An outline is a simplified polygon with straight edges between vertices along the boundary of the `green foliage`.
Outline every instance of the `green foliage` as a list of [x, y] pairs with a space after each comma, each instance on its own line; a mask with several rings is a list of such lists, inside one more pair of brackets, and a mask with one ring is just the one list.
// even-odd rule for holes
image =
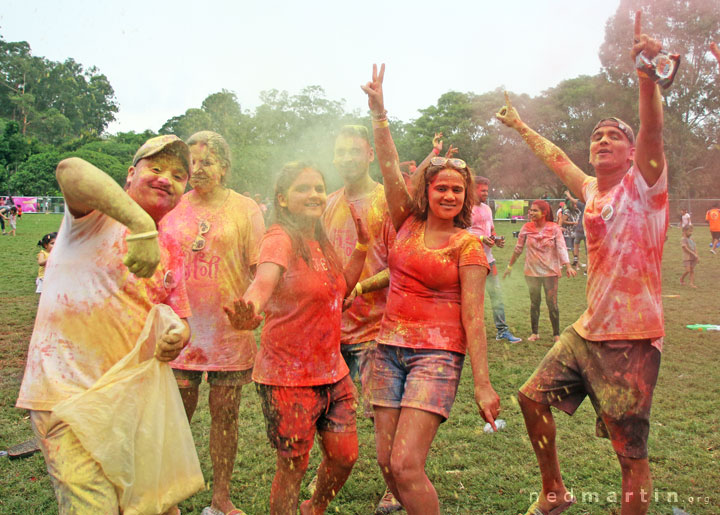
[[64, 159], [70, 157], [78, 157], [92, 164], [109, 175], [119, 184], [123, 187], [127, 176], [128, 168], [131, 164], [132, 153], [126, 161], [122, 161], [112, 155], [82, 147], [76, 151], [63, 154], [60, 159]]
[[55, 151], [51, 151], [31, 155], [25, 162], [21, 164], [17, 172], [10, 177], [7, 182], [7, 190], [14, 195], [37, 196], [55, 196], [60, 194], [60, 190], [55, 177], [55, 170], [61, 158], [59, 153]]

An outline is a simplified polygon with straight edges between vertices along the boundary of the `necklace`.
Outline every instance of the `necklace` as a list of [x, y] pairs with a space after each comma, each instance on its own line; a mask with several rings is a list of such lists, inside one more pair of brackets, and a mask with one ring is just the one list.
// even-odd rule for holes
[[229, 188], [226, 195], [222, 203], [216, 208], [212, 212], [209, 216], [196, 216], [198, 223], [198, 233], [191, 245], [192, 251], [198, 251], [206, 249], [206, 240], [205, 236], [210, 230], [217, 214], [221, 213], [230, 196], [231, 191]]

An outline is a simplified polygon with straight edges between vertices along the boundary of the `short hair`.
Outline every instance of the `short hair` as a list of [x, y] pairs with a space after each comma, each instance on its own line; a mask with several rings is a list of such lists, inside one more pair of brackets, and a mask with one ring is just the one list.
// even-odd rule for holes
[[229, 145], [221, 135], [213, 131], [205, 130], [191, 135], [186, 142], [189, 147], [196, 144], [203, 144], [207, 145], [211, 152], [220, 160], [221, 164], [226, 171], [229, 171], [231, 167], [231, 153]]
[[358, 137], [366, 141], [369, 146], [371, 145], [370, 141], [369, 132], [367, 127], [363, 125], [344, 125], [339, 131], [337, 136]]
[[693, 229], [694, 228], [692, 224], [688, 224], [682, 228], [682, 232], [685, 233], [688, 231]]
[[488, 178], [484, 177], [485, 176], [476, 175], [475, 177], [474, 175], [474, 180], [477, 185], [485, 185], [489, 186], [490, 182]]

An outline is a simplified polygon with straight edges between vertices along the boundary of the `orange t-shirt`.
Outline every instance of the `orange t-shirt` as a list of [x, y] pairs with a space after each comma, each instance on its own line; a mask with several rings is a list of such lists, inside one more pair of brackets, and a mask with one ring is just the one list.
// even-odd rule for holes
[[[238, 331], [232, 328], [222, 307], [242, 296], [252, 281], [252, 267], [256, 264], [260, 240], [264, 232], [262, 213], [254, 201], [228, 189], [228, 197], [220, 207], [214, 210], [194, 205], [189, 199], [196, 194], [192, 190], [184, 195], [177, 207], [164, 218], [161, 225], [176, 238], [184, 251], [186, 284], [193, 315], [189, 320], [191, 335], [189, 343], [171, 364], [175, 369], [214, 371], [238, 371], [252, 368], [257, 348], [253, 331]], [[192, 251], [192, 245], [198, 234], [200, 220], [209, 222], [209, 229], [203, 236], [206, 245], [199, 251]]]
[[461, 317], [461, 301], [460, 266], [481, 265], [490, 270], [480, 239], [464, 230], [451, 236], [447, 246], [437, 249], [426, 248], [424, 241], [426, 223], [410, 215], [398, 232], [396, 241], [390, 252], [389, 262], [390, 270], [390, 286], [385, 314], [383, 318], [378, 343], [421, 349], [435, 349], [466, 353], [466, 339]]
[[[388, 249], [392, 247], [395, 237], [395, 232], [387, 212], [387, 205], [383, 185], [377, 184], [373, 191], [366, 196], [352, 201], [353, 206], [365, 224], [370, 236], [366, 258], [359, 281], [366, 279], [387, 268]], [[356, 297], [350, 308], [343, 312], [341, 344], [363, 343], [376, 339], [380, 329], [380, 325], [386, 303], [387, 288]], [[328, 197], [327, 206], [322, 219], [326, 233], [344, 267], [348, 262], [357, 242], [357, 235], [343, 187]]]
[[720, 209], [716, 208], [711, 208], [713, 209], [708, 210], [706, 214], [706, 219], [709, 223], [709, 230], [713, 232], [720, 232]]
[[261, 346], [256, 358], [252, 379], [257, 383], [279, 386], [312, 386], [336, 383], [348, 374], [349, 370], [340, 352], [340, 329], [343, 299], [346, 288], [345, 278], [341, 272], [333, 272], [318, 242], [314, 240], [305, 240], [311, 255], [309, 266], [293, 249], [290, 237], [281, 226], [276, 224], [270, 227], [262, 240], [258, 264], [275, 263], [283, 268], [284, 272], [265, 308], [265, 322], [261, 335]]
[[547, 222], [539, 230], [534, 222], [527, 222], [521, 229], [514, 252], [521, 252], [526, 245], [527, 247], [524, 269], [525, 276], [538, 277], [562, 276], [561, 267], [569, 263], [568, 253], [561, 227], [553, 222]]
[[662, 280], [661, 269], [663, 248], [669, 220], [667, 181], [667, 166], [653, 186], [648, 186], [639, 170], [633, 165], [618, 185], [607, 191], [599, 192], [596, 178], [588, 178], [583, 185], [583, 195], [586, 200], [584, 224], [587, 241], [588, 259], [586, 296], [588, 307], [573, 327], [583, 338], [593, 341], [652, 339], [656, 348], [661, 349], [664, 325], [661, 291]]
[[46, 277], [29, 348], [26, 368], [17, 403], [17, 407], [36, 410], [52, 410], [55, 404], [89, 388], [108, 370], [134, 348], [151, 308], [158, 303], [166, 303], [182, 318], [190, 317], [191, 312], [185, 289], [182, 253], [176, 242], [164, 231], [160, 231], [161, 262], [152, 277], [144, 279], [134, 276], [121, 261], [128, 250], [125, 238], [129, 232], [125, 226], [96, 210], [77, 219], [66, 211], [46, 272]]

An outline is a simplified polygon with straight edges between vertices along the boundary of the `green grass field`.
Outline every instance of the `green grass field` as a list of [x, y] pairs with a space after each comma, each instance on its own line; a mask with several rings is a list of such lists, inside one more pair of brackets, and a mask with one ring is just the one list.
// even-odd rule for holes
[[[720, 372], [718, 368], [720, 332], [694, 332], [683, 327], [689, 323], [720, 323], [718, 279], [720, 275], [720, 257], [708, 253], [709, 233], [707, 227], [698, 227], [694, 236], [702, 255], [697, 271], [698, 290], [680, 287], [681, 261], [678, 228], [670, 229], [664, 260], [664, 292], [667, 337], [653, 408], [649, 446], [656, 491], [650, 514], [670, 514], [675, 506], [693, 515], [720, 513], [720, 416]], [[540, 324], [541, 342], [513, 344], [495, 342], [489, 306], [485, 314], [490, 334], [489, 355], [492, 383], [501, 397], [508, 429], [496, 434], [483, 434], [483, 422], [473, 402], [471, 374], [467, 367], [450, 420], [441, 427], [428, 459], [427, 471], [439, 493], [443, 513], [478, 514], [522, 514], [540, 488], [539, 474], [515, 398], [518, 387], [525, 381], [550, 346], [550, 325], [544, 306]], [[0, 268], [2, 303], [0, 318], [0, 450], [32, 437], [27, 412], [14, 408], [38, 300], [34, 291], [36, 243], [43, 234], [58, 229], [60, 215], [26, 215], [18, 222], [18, 237], [0, 237]], [[557, 414], [559, 452], [566, 482], [580, 502], [568, 513], [619, 513], [620, 470], [609, 442], [594, 437], [594, 413], [589, 402], [583, 404], [573, 418]], [[270, 485], [274, 470], [274, 453], [267, 443], [262, 415], [254, 388], [246, 386], [241, 407], [240, 442], [231, 493], [237, 506], [252, 514], [267, 514]], [[26, 459], [12, 460], [0, 458], [0, 514], [57, 514], [55, 499], [41, 453]], [[360, 457], [351, 476], [328, 511], [344, 514], [370, 514], [385, 489], [375, 459], [372, 425], [365, 419], [359, 423]], [[519, 267], [513, 276], [503, 283], [507, 318], [514, 333], [524, 338], [529, 334], [529, 296]], [[559, 298], [562, 327], [567, 326], [583, 312], [585, 277], [561, 280]], [[206, 390], [192, 424], [206, 481], [212, 478], [208, 449], [209, 419]], [[181, 504], [182, 512], [197, 514], [210, 503], [210, 491], [203, 491]], [[507, 238], [509, 248], [514, 242], [511, 232], [521, 227], [502, 222], [497, 229]], [[507, 264], [511, 248], [495, 252], [500, 266]], [[311, 468], [319, 463], [319, 452], [313, 451]], [[304, 485], [300, 498], [309, 496]], [[307, 485], [311, 476], [309, 472], [303, 484]]]

